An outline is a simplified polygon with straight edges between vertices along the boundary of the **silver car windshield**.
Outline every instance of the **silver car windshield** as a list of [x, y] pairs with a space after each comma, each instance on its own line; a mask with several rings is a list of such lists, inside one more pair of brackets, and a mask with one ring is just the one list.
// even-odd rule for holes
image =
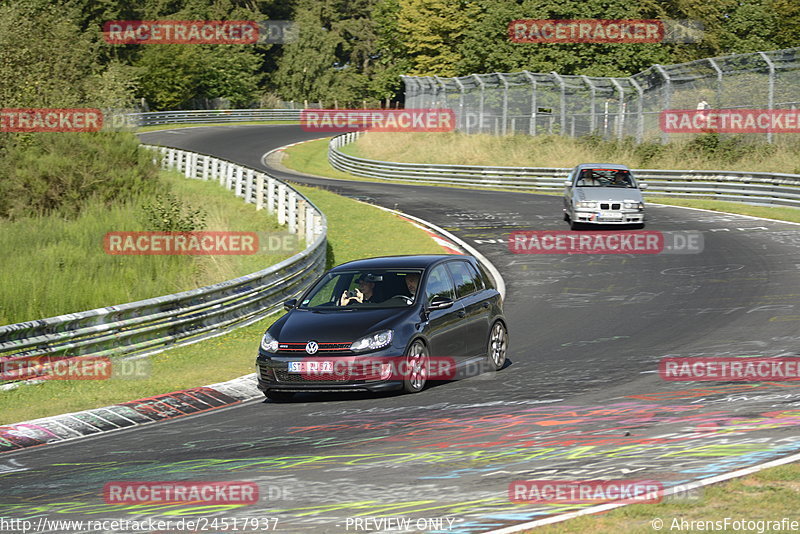
[[630, 188], [636, 188], [635, 181], [630, 172], [626, 170], [614, 169], [584, 169], [580, 171], [575, 183], [576, 187], [607, 187]]
[[366, 308], [400, 308], [412, 306], [415, 300], [422, 271], [405, 269], [375, 269], [371, 270], [352, 270], [329, 273], [324, 277], [304, 296], [299, 308], [321, 310], [348, 310]]

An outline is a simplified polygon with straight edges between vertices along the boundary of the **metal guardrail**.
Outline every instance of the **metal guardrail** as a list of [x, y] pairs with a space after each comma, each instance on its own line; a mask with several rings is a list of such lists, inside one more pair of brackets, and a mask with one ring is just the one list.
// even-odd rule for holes
[[237, 109], [235, 110], [200, 110], [133, 113], [125, 115], [127, 124], [138, 126], [147, 126], [167, 124], [206, 123], [213, 122], [239, 122], [262, 121], [284, 120], [299, 121], [301, 109]]
[[[0, 327], [0, 362], [29, 362], [31, 358], [39, 356], [66, 358], [90, 355], [94, 357], [148, 354], [179, 345], [192, 343], [256, 321], [278, 310], [284, 300], [295, 295], [323, 273], [325, 268], [327, 223], [324, 214], [304, 196], [285, 183], [267, 174], [210, 156], [168, 148], [143, 145], [161, 153], [163, 167], [181, 171], [188, 178], [217, 181], [246, 201], [277, 215], [279, 223], [287, 225], [289, 232], [304, 236], [307, 247], [290, 258], [268, 268], [251, 274], [202, 288], [125, 304]], [[17, 365], [23, 368], [17, 378], [31, 377], [27, 366]]]
[[[328, 158], [333, 168], [359, 176], [391, 180], [401, 180], [432, 184], [458, 185], [477, 187], [496, 187], [551, 191], [562, 190], [564, 181], [570, 168], [504, 167], [406, 163], [371, 160], [346, 154], [340, 150], [344, 146], [355, 141], [364, 132], [351, 132], [334, 137], [329, 144]], [[715, 199], [800, 207], [800, 175], [793, 174], [723, 171], [636, 169], [634, 175], [648, 184], [647, 195], [679, 196], [711, 196]]]

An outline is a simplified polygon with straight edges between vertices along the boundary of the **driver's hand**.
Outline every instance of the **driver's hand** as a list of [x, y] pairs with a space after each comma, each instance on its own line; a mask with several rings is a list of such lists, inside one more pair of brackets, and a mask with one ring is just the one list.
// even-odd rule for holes
[[350, 298], [355, 300], [359, 303], [363, 303], [364, 295], [357, 287], [355, 290], [355, 296]]
[[348, 291], [346, 289], [342, 294], [339, 305], [341, 306], [345, 306], [348, 304], [349, 300], [348, 295], [347, 296]]

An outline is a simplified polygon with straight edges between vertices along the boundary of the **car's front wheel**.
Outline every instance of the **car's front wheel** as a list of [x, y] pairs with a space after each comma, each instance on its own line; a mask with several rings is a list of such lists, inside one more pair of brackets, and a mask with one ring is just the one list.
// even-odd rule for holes
[[487, 364], [490, 371], [500, 370], [504, 365], [506, 361], [506, 356], [508, 345], [508, 335], [507, 330], [502, 322], [497, 321], [492, 328], [488, 344], [487, 355]]
[[293, 392], [289, 392], [269, 390], [265, 392], [265, 397], [273, 401], [279, 401], [277, 402], [287, 401], [291, 400], [295, 394]]
[[421, 340], [415, 340], [408, 349], [405, 356], [406, 375], [404, 379], [403, 390], [409, 393], [415, 393], [421, 391], [424, 387], [427, 381], [429, 366], [429, 357], [427, 348]]

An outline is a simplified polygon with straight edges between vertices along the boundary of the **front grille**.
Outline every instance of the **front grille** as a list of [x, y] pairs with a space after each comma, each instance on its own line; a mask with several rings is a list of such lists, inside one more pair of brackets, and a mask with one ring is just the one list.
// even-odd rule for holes
[[621, 209], [621, 204], [619, 203], [600, 203], [600, 208], [604, 210], [617, 210]]
[[348, 382], [358, 382], [379, 380], [379, 374], [373, 366], [356, 365], [347, 366], [342, 368], [336, 368], [335, 372], [325, 373], [289, 373], [285, 370], [281, 369], [273, 369], [277, 382], [292, 383], [320, 384], [324, 383], [333, 384]]
[[[347, 353], [351, 353], [350, 348], [352, 343], [348, 342], [322, 342], [318, 343], [319, 347], [317, 353], [328, 353], [332, 352]], [[279, 343], [279, 353], [306, 353], [306, 343]]]

